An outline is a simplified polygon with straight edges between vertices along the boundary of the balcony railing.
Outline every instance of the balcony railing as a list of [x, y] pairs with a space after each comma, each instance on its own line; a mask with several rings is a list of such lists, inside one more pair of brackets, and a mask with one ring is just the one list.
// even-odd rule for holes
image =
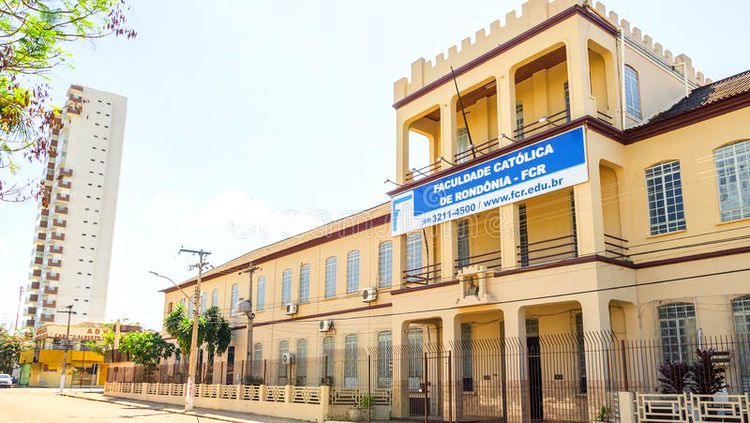
[[51, 281], [59, 281], [60, 277], [60, 275], [59, 273], [55, 273], [47, 272], [45, 278], [46, 280]]
[[42, 232], [39, 232], [38, 235], [37, 239], [40, 240], [45, 240], [46, 238], [46, 233]]
[[59, 175], [63, 177], [68, 177], [72, 176], [73, 172], [73, 170], [69, 168], [60, 168]]
[[501, 254], [500, 250], [488, 252], [467, 257], [458, 258], [454, 260], [454, 268], [456, 272], [466, 267], [475, 265], [482, 266], [487, 269], [499, 269], [501, 266]]
[[60, 245], [60, 246], [53, 245], [49, 247], [49, 252], [55, 254], [62, 254], [63, 252], [63, 246]]
[[622, 238], [607, 234], [605, 234], [605, 256], [620, 260], [630, 260], [630, 256], [628, 246], [628, 240]]
[[43, 303], [43, 307], [50, 308], [55, 308], [57, 305], [55, 300], [44, 300]]
[[51, 236], [51, 239], [55, 240], [64, 241], [65, 239], [65, 234], [63, 233], [53, 232]]
[[597, 118], [611, 125], [614, 125], [614, 121], [613, 117], [606, 113], [597, 110]]
[[36, 313], [36, 307], [28, 307], [26, 310], [25, 314], [28, 315], [35, 315]]
[[47, 265], [54, 267], [60, 267], [62, 262], [62, 261], [58, 259], [53, 259], [51, 258], [47, 260]]
[[37, 302], [39, 297], [38, 298], [38, 294], [30, 294], [27, 299], [28, 302]]
[[68, 207], [64, 206], [57, 205], [56, 207], [55, 205], [55, 213], [62, 214], [68, 214]]
[[58, 183], [58, 187], [66, 189], [70, 189], [71, 187], [71, 181], [67, 180], [63, 180]]
[[475, 156], [479, 156], [484, 155], [492, 151], [496, 148], [500, 148], [500, 143], [498, 138], [494, 138], [481, 144], [474, 145], [472, 149], [471, 145], [466, 151], [459, 152], [454, 155], [454, 161], [457, 163], [462, 163], [471, 159]]
[[572, 234], [524, 244], [517, 246], [517, 255], [521, 267], [528, 267], [571, 258], [577, 257], [577, 240], [575, 234]]
[[35, 320], [33, 319], [27, 319], [26, 322], [26, 327], [33, 327], [35, 324]]
[[549, 115], [538, 120], [539, 121], [532, 122], [514, 130], [514, 135], [515, 139], [520, 140], [535, 133], [540, 133], [548, 129], [551, 129], [569, 121], [570, 121], [570, 109], [566, 109], [559, 112]]
[[419, 169], [415, 168], [407, 172], [405, 176], [405, 183], [410, 183], [428, 176], [436, 171], [440, 170], [442, 159], [423, 167]]
[[40, 287], [40, 282], [31, 282], [30, 285], [30, 289], [33, 290], [38, 290]]
[[41, 277], [41, 269], [34, 269], [32, 272], [32, 277]]
[[56, 287], [46, 286], [44, 289], [44, 293], [50, 295], [57, 295], [58, 293], [58, 288]]
[[55, 318], [54, 314], [42, 314], [40, 318], [41, 321], [44, 322], [54, 322]]
[[436, 283], [440, 281], [441, 271], [441, 264], [438, 263], [413, 269], [403, 271], [403, 284], [415, 284], [426, 285]]
[[70, 200], [70, 198], [69, 194], [65, 194], [57, 192], [59, 193], [56, 194], [56, 198], [58, 201], [62, 201], [66, 202]]
[[53, 219], [53, 226], [56, 227], [62, 227], [62, 228], [66, 227], [67, 222], [64, 220]]

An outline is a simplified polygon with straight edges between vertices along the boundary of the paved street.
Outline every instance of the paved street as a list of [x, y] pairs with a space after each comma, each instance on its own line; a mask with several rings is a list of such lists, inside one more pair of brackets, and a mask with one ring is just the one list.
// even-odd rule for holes
[[[59, 422], [63, 423], [74, 422], [108, 422], [125, 421], [135, 423], [147, 422], [152, 423], [211, 423], [223, 421], [276, 423], [284, 420], [261, 417], [250, 418], [240, 414], [219, 412], [215, 410], [197, 410], [201, 416], [187, 415], [174, 413], [178, 408], [165, 409], [160, 405], [141, 402], [120, 400], [115, 403], [95, 401], [88, 399], [56, 396], [56, 389], [40, 389], [29, 388], [25, 389], [0, 389], [0, 422], [22, 422], [26, 423], [37, 422]], [[100, 394], [84, 393], [79, 394], [91, 398], [103, 398]]]

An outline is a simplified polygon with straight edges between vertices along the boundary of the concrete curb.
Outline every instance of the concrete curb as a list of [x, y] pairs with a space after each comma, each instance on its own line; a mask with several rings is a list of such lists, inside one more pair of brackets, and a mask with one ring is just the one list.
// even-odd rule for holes
[[173, 414], [181, 414], [183, 415], [229, 422], [234, 423], [246, 423], [249, 421], [258, 421], [256, 420], [240, 419], [218, 415], [193, 412], [187, 412], [172, 408], [160, 407], [154, 403], [154, 406], [143, 404], [139, 402], [134, 402], [114, 400], [110, 399], [102, 394], [102, 398], [88, 397], [75, 394], [62, 393], [58, 395], [91, 401], [130, 406], [145, 409], [150, 409], [167, 412]]

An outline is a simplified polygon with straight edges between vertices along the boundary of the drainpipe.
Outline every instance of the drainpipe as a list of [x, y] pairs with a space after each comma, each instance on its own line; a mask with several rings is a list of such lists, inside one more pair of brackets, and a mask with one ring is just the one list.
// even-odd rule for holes
[[625, 36], [623, 28], [619, 28], [618, 33], [620, 41], [620, 72], [621, 94], [621, 129], [624, 131], [626, 128], [626, 96], [625, 81], [624, 77], [625, 73]]
[[683, 61], [684, 62], [676, 63], [673, 65], [673, 69], [678, 66], [682, 66], [683, 70], [682, 74], [683, 74], [684, 91], [685, 97], [689, 97], [689, 89], [687, 71], [687, 63]]

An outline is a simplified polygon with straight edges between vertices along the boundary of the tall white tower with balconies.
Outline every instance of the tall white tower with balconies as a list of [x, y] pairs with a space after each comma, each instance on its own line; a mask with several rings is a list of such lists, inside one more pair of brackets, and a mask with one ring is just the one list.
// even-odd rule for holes
[[49, 322], [64, 323], [63, 315], [57, 316], [57, 310], [72, 303], [77, 314], [71, 318], [71, 323], [104, 321], [122, 152], [127, 103], [126, 97], [73, 84], [68, 91], [68, 99], [62, 115], [62, 129], [52, 135], [52, 144], [55, 148], [48, 161], [44, 195], [50, 204], [45, 209], [41, 204], [37, 230], [35, 236], [26, 311], [26, 327], [33, 328]]

